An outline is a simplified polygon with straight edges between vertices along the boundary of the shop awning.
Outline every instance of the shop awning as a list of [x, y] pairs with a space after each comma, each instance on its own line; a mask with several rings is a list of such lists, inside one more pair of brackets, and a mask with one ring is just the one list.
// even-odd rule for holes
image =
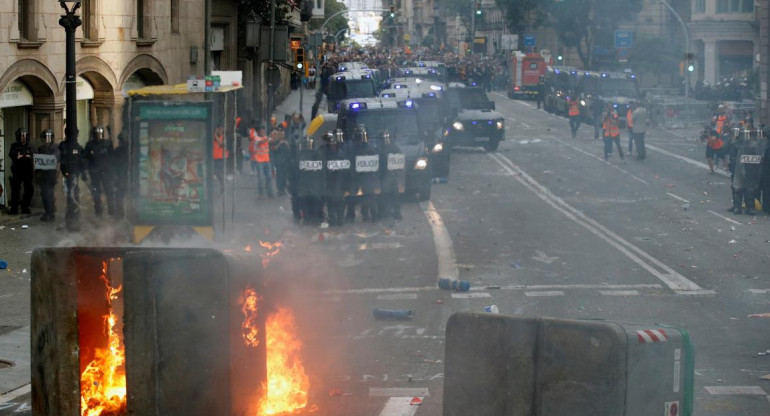
[[15, 80], [9, 83], [0, 95], [0, 108], [5, 108], [27, 106], [31, 106], [33, 103], [33, 96], [27, 87], [22, 82]]
[[[204, 94], [202, 93], [192, 93], [188, 92], [186, 83], [181, 84], [149, 86], [137, 89], [130, 90], [126, 93], [130, 96], [145, 96], [168, 95], [185, 95]], [[244, 88], [241, 86], [222, 86], [219, 91], [210, 93], [225, 93], [238, 90]]]

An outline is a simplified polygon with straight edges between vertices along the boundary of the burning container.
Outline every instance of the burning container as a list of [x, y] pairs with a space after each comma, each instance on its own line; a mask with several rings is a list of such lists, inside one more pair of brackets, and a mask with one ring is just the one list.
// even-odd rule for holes
[[36, 250], [32, 257], [32, 406], [34, 415], [110, 416], [115, 415], [256, 415], [258, 402], [266, 395], [267, 378], [265, 324], [262, 301], [261, 269], [258, 259], [234, 257], [209, 249], [90, 248], [46, 248]]

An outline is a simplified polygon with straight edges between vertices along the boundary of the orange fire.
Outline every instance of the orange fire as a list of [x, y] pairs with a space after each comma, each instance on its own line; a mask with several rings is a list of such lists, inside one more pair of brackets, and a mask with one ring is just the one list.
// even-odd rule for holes
[[259, 335], [257, 321], [257, 307], [260, 299], [256, 292], [253, 288], [247, 288], [242, 297], [242, 311], [244, 315], [244, 320], [242, 324], [242, 335], [246, 345], [252, 347], [257, 347], [259, 344], [258, 334]]
[[266, 249], [268, 251], [262, 254], [262, 265], [264, 269], [270, 263], [270, 258], [276, 255], [280, 252], [280, 248], [283, 246], [281, 242], [274, 242], [274, 243], [259, 241], [260, 246]]
[[309, 378], [306, 373], [301, 358], [301, 351], [302, 345], [298, 338], [292, 311], [286, 308], [279, 308], [277, 312], [269, 316], [266, 323], [266, 331], [267, 345], [266, 349], [267, 363], [267, 376], [266, 397], [261, 399], [259, 415], [261, 416], [292, 412], [306, 408], [308, 402]]
[[95, 349], [95, 357], [88, 365], [81, 375], [81, 416], [117, 415], [126, 413], [126, 400], [125, 351], [122, 345], [118, 320], [113, 310], [113, 301], [118, 299], [118, 293], [122, 290], [122, 286], [112, 288], [107, 277], [107, 261], [102, 264], [102, 273], [99, 277], [105, 284], [107, 290], [108, 314], [104, 316], [104, 327], [108, 337], [108, 347]]

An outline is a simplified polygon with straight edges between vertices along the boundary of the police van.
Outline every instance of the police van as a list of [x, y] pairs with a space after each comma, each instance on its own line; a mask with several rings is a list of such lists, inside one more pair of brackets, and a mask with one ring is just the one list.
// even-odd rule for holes
[[393, 100], [374, 98], [348, 99], [340, 101], [337, 127], [344, 132], [346, 142], [350, 143], [351, 138], [355, 135], [356, 129], [365, 129], [369, 142], [369, 146], [376, 149], [381, 146], [381, 139], [386, 131], [390, 133], [391, 139], [398, 145], [405, 156], [406, 170], [405, 194], [416, 194], [421, 201], [430, 200], [431, 192], [432, 174], [429, 153], [424, 138], [424, 132], [416, 103], [413, 99]]
[[374, 78], [369, 70], [355, 70], [357, 71], [339, 72], [334, 74], [330, 77], [329, 84], [329, 89], [327, 93], [328, 111], [332, 113], [337, 112], [339, 101], [352, 98], [372, 98], [377, 97], [378, 92]]
[[594, 121], [591, 109], [594, 102], [598, 101], [602, 108], [611, 107], [618, 114], [621, 124], [621, 128], [625, 128], [627, 110], [632, 102], [637, 102], [642, 98], [635, 74], [616, 72], [603, 72], [585, 71], [579, 78], [578, 87], [582, 118], [592, 125]]
[[577, 91], [579, 69], [569, 66], [547, 66], [544, 78], [544, 98], [543, 96], [544, 109], [548, 112], [560, 115], [566, 116], [568, 111], [568, 106], [566, 97], [570, 94], [575, 94]]
[[446, 93], [449, 116], [445, 128], [446, 141], [450, 146], [461, 145], [475, 146], [479, 138], [484, 139], [482, 144], [486, 151], [496, 151], [500, 141], [504, 140], [504, 116], [495, 110], [495, 103], [489, 100], [484, 89], [473, 85], [469, 87], [461, 83], [450, 83]]

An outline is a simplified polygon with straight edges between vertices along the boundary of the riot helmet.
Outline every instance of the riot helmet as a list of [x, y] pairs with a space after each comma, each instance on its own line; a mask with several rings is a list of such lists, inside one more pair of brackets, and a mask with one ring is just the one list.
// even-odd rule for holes
[[335, 135], [337, 143], [340, 144], [344, 143], [344, 133], [342, 129], [336, 129], [335, 131]]
[[100, 126], [97, 126], [92, 129], [91, 135], [93, 140], [101, 140], [105, 138], [104, 132], [104, 128]]
[[16, 141], [17, 143], [26, 144], [28, 140], [29, 134], [28, 130], [25, 128], [18, 128], [15, 133]]
[[314, 148], [314, 141], [312, 137], [307, 135], [304, 139], [300, 140], [299, 145], [299, 150], [313, 150]]
[[52, 130], [51, 129], [47, 129], [43, 131], [42, 131], [40, 135], [40, 137], [45, 144], [49, 144], [53, 142], [53, 137], [54, 135]]
[[389, 131], [390, 130], [385, 130], [382, 132], [382, 136], [383, 142], [385, 145], [390, 145], [392, 141], [391, 140], [391, 135]]
[[355, 139], [357, 142], [364, 143], [368, 143], [368, 135], [365, 124], [359, 124], [356, 128], [355, 135]]

